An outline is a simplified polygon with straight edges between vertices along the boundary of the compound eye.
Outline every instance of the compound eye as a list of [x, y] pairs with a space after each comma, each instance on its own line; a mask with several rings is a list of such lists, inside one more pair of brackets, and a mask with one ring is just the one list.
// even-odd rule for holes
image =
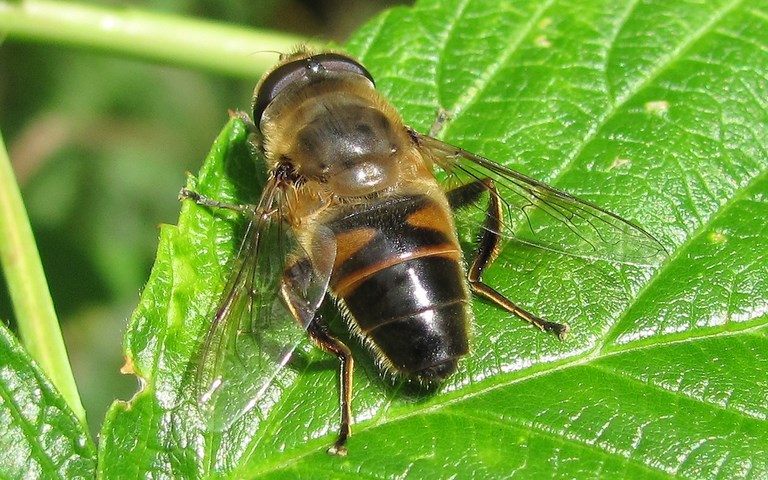
[[371, 83], [375, 83], [370, 73], [359, 63], [353, 59], [344, 55], [333, 53], [322, 53], [309, 58], [308, 60], [318, 66], [322, 70], [330, 72], [347, 72], [361, 75], [367, 78]]
[[253, 118], [256, 125], [259, 125], [263, 112], [266, 108], [285, 87], [307, 76], [305, 72], [307, 68], [305, 60], [299, 60], [282, 65], [271, 72], [263, 81], [257, 93], [254, 105]]
[[337, 73], [351, 73], [361, 75], [365, 77], [374, 84], [372, 76], [362, 65], [351, 58], [340, 54], [332, 53], [324, 53], [289, 62], [273, 70], [264, 80], [258, 90], [254, 104], [253, 117], [255, 124], [259, 125], [265, 109], [287, 86], [302, 81], [309, 81], [322, 76], [328, 72]]

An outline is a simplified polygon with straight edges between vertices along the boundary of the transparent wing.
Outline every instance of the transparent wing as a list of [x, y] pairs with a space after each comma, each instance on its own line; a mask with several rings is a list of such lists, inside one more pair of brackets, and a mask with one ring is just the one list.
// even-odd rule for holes
[[[431, 137], [414, 133], [423, 151], [448, 174], [448, 187], [473, 183], [484, 188], [488, 195], [496, 195], [502, 211], [501, 228], [496, 233], [504, 237], [552, 251], [590, 259], [602, 259], [637, 265], [651, 265], [656, 263], [668, 253], [657, 239], [647, 231], [615, 214], [479, 156]], [[476, 208], [486, 209], [488, 203], [476, 202]], [[493, 183], [483, 183], [487, 178]]]
[[[223, 431], [255, 407], [265, 395], [278, 373], [289, 361], [292, 353], [305, 336], [305, 332], [325, 296], [335, 253], [332, 236], [324, 237], [325, 242], [317, 242], [317, 254], [323, 254], [322, 264], [318, 265], [310, 260], [310, 256], [297, 244], [290, 229], [283, 220], [284, 192], [273, 178], [267, 185], [249, 223], [224, 291], [204, 340], [193, 362], [193, 381], [201, 411], [212, 431]], [[284, 282], [284, 272], [295, 264], [301, 264], [302, 282]], [[293, 302], [290, 309], [282, 300], [282, 296], [289, 296]]]

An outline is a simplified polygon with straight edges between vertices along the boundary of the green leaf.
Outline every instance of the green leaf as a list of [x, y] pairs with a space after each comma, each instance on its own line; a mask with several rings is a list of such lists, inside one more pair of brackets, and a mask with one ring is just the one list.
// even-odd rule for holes
[[96, 470], [96, 450], [83, 426], [61, 396], [4, 324], [0, 323], [0, 424], [2, 431], [0, 438], [0, 475], [4, 478], [63, 478], [67, 479], [82, 478], [93, 478]]
[[[144, 387], [132, 401], [113, 406], [101, 436], [101, 475], [250, 478], [264, 476], [338, 477], [349, 474], [380, 478], [505, 477], [628, 478], [634, 477], [757, 478], [768, 476], [768, 230], [768, 128], [768, 86], [768, 2], [563, 2], [429, 1], [387, 12], [359, 32], [347, 46], [372, 72], [379, 89], [398, 107], [409, 125], [426, 132], [441, 107], [452, 115], [439, 136], [614, 211], [653, 232], [671, 252], [659, 267], [641, 267], [587, 261], [510, 244], [484, 279], [524, 307], [548, 319], [570, 323], [573, 334], [563, 343], [482, 302], [476, 302], [472, 352], [442, 389], [431, 395], [410, 395], [381, 378], [365, 350], [351, 340], [357, 363], [353, 408], [355, 423], [346, 459], [325, 454], [337, 430], [337, 361], [304, 345], [296, 361], [276, 379], [276, 391], [225, 434], [203, 433], [192, 395], [183, 386], [190, 356], [199, 342], [226, 277], [243, 220], [184, 203], [178, 227], [163, 226], [157, 262], [126, 336], [126, 350]], [[225, 202], [255, 202], [259, 183], [247, 157], [244, 124], [234, 119], [221, 135], [193, 188]]]

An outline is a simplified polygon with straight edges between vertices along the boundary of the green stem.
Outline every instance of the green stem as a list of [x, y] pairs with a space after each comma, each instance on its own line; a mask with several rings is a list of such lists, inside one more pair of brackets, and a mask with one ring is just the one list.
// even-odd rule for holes
[[0, 0], [0, 32], [4, 32], [9, 39], [20, 39], [40, 42], [50, 45], [65, 45], [129, 56], [137, 58], [199, 69], [234, 76], [253, 79], [275, 63], [275, 52], [288, 52], [303, 42], [301, 38], [281, 33], [237, 27], [231, 25], [137, 10], [130, 8], [106, 8], [83, 4], [35, 0]]
[[70, 365], [54, 308], [30, 225], [3, 140], [0, 134], [0, 260], [13, 305], [22, 342], [31, 355], [46, 373], [67, 402], [82, 424], [86, 425], [85, 414]]

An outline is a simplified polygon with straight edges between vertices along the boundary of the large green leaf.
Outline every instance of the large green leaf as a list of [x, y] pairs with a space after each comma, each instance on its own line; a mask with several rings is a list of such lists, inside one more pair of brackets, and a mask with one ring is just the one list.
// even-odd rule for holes
[[96, 470], [96, 450], [84, 427], [69, 407], [64, 399], [4, 324], [0, 322], [0, 429], [0, 478], [49, 479], [93, 478]]
[[[157, 263], [127, 333], [126, 349], [144, 388], [129, 402], [114, 405], [104, 426], [101, 445], [102, 476], [175, 477], [339, 476], [346, 473], [379, 478], [554, 476], [573, 478], [683, 477], [764, 477], [768, 475], [768, 240], [768, 155], [765, 150], [768, 137], [768, 2], [461, 1], [432, 1], [387, 12], [358, 33], [347, 47], [370, 68], [379, 88], [401, 111], [407, 123], [425, 132], [441, 107], [453, 115], [440, 134], [445, 140], [489, 157], [608, 208], [656, 233], [671, 255], [655, 268], [587, 261], [511, 245], [485, 279], [520, 304], [550, 320], [569, 322], [574, 332], [562, 343], [481, 302], [476, 302], [473, 351], [439, 393], [413, 397], [381, 378], [362, 348], [358, 347], [353, 432], [346, 459], [324, 453], [335, 437], [337, 413], [337, 361], [304, 345], [296, 362], [278, 377], [274, 392], [225, 434], [203, 433], [193, 396], [182, 387], [188, 365], [222, 287], [242, 223], [232, 216], [184, 204], [178, 226], [163, 226]], [[220, 137], [193, 188], [224, 201], [254, 202], [259, 188], [247, 156], [244, 125], [234, 119]]]

